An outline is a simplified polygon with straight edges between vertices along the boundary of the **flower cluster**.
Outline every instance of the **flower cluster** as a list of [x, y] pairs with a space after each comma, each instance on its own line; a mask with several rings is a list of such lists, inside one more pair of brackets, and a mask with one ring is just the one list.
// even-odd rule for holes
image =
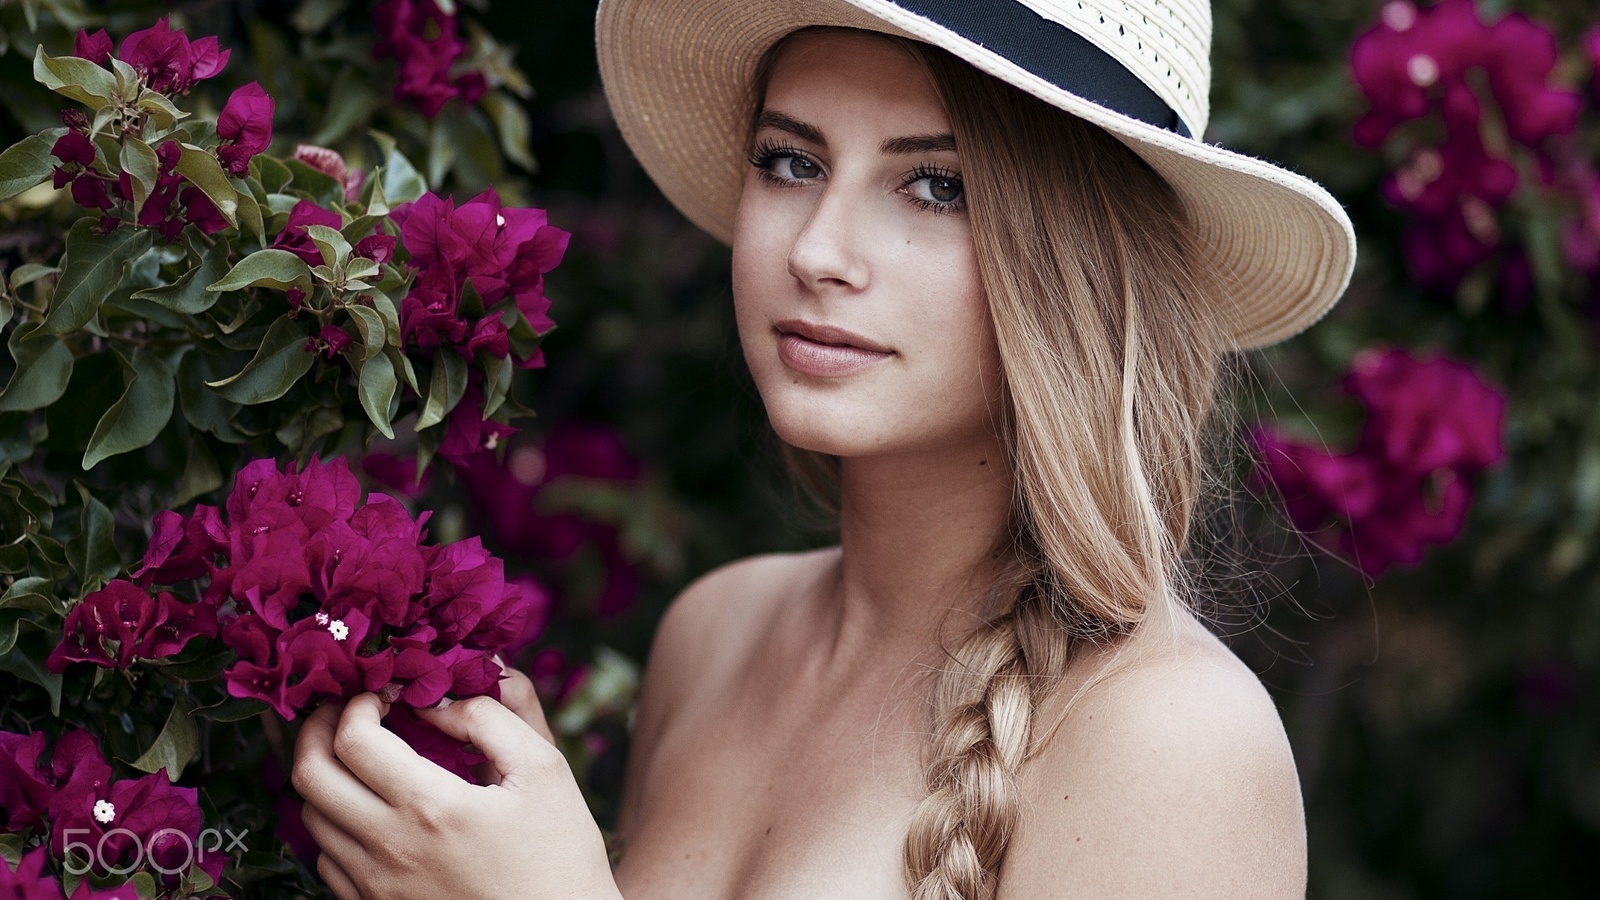
[[[206, 603], [185, 603], [171, 593], [161, 592], [153, 597], [145, 590], [126, 580], [117, 580], [87, 596], [69, 612], [64, 625], [64, 638], [48, 658], [47, 666], [58, 674], [74, 662], [89, 662], [103, 667], [126, 669], [138, 659], [161, 659], [177, 654], [194, 637], [215, 637], [218, 625], [215, 607]], [[176, 539], [169, 529], [166, 534], [157, 533], [160, 540]]]
[[1262, 475], [1276, 487], [1295, 526], [1308, 534], [1333, 530], [1341, 547], [1368, 576], [1376, 576], [1395, 564], [1416, 565], [1427, 543], [1448, 543], [1460, 535], [1469, 502], [1472, 476], [1501, 460], [1505, 397], [1484, 383], [1468, 365], [1446, 359], [1419, 360], [1402, 350], [1362, 353], [1345, 380], [1345, 388], [1364, 403], [1369, 413], [1358, 445], [1351, 453], [1335, 454], [1292, 441], [1260, 427], [1254, 437], [1262, 459]]
[[[101, 211], [101, 231], [110, 232], [126, 221], [158, 231], [167, 241], [175, 241], [187, 224], [209, 236], [229, 226], [213, 199], [180, 171], [184, 150], [176, 136], [144, 146], [146, 123], [141, 115], [120, 120], [110, 133], [121, 143], [140, 142], [132, 157], [154, 153], [153, 183], [138, 182], [125, 163], [130, 153], [125, 149], [118, 160], [100, 160], [89, 118], [80, 110], [66, 110], [61, 118], [69, 130], [56, 141], [50, 152], [58, 162], [53, 171], [53, 184], [58, 189], [70, 186], [73, 200], [85, 209]], [[115, 56], [139, 73], [145, 91], [184, 94], [196, 83], [220, 73], [231, 53], [220, 49], [214, 36], [191, 41], [164, 18], [153, 27], [127, 35]], [[222, 169], [236, 177], [244, 177], [254, 156], [264, 151], [271, 140], [274, 102], [256, 81], [234, 90], [218, 116], [216, 158]], [[75, 43], [76, 55], [103, 67], [113, 59], [111, 38], [103, 30], [90, 34], [80, 30]]]
[[265, 701], [287, 719], [323, 701], [378, 690], [393, 702], [418, 707], [433, 705], [446, 696], [498, 695], [500, 668], [493, 655], [520, 636], [535, 599], [520, 585], [505, 581], [502, 562], [488, 553], [475, 538], [444, 546], [425, 545], [422, 525], [397, 500], [379, 493], [365, 498], [343, 459], [280, 470], [271, 460], [257, 460], [240, 471], [224, 509], [199, 504], [188, 516], [160, 513], [137, 580], [144, 585], [167, 585], [209, 577], [203, 602], [216, 608], [220, 640], [238, 656], [224, 673], [230, 695]]
[[[1406, 161], [1384, 184], [1387, 201], [1415, 216], [1404, 237], [1404, 250], [1416, 279], [1429, 287], [1453, 288], [1469, 269], [1495, 256], [1503, 244], [1499, 212], [1519, 186], [1518, 168], [1494, 149], [1510, 142], [1540, 156], [1550, 138], [1574, 131], [1582, 102], [1580, 94], [1551, 84], [1558, 59], [1556, 36], [1546, 28], [1515, 12], [1488, 24], [1478, 17], [1474, 0], [1445, 0], [1422, 10], [1408, 0], [1392, 0], [1383, 7], [1380, 22], [1356, 40], [1350, 56], [1354, 77], [1372, 107], [1355, 126], [1356, 141], [1371, 148], [1383, 146], [1402, 124], [1422, 118], [1442, 125], [1442, 137], [1433, 136], [1405, 146]], [[1503, 123], [1504, 134], [1485, 137], [1493, 120]], [[1494, 116], [1485, 116], [1485, 102], [1493, 103]]]
[[[503, 207], [493, 188], [460, 205], [431, 193], [392, 211], [414, 280], [398, 311], [402, 344], [428, 354], [444, 348], [469, 361], [480, 354], [495, 361], [510, 358], [522, 369], [543, 366], [542, 350], [514, 354], [511, 327], [524, 321], [534, 334], [542, 334], [554, 327], [548, 315], [549, 301], [544, 291], [544, 275], [557, 266], [566, 250], [570, 234], [549, 224], [543, 209]], [[461, 402], [452, 410], [439, 454], [457, 464], [475, 451], [494, 447], [515, 429], [483, 417], [484, 389], [481, 377], [475, 370]]]
[[412, 104], [429, 118], [436, 117], [447, 102], [457, 98], [467, 107], [477, 103], [489, 88], [482, 72], [474, 71], [452, 74], [467, 45], [457, 36], [458, 26], [456, 15], [444, 11], [436, 0], [385, 0], [373, 8], [371, 16], [380, 37], [373, 50], [374, 57], [395, 59], [399, 68], [394, 91], [395, 98]]
[[[185, 93], [197, 83], [220, 74], [232, 52], [220, 49], [217, 38], [210, 36], [191, 41], [183, 31], [172, 29], [168, 18], [162, 18], [152, 27], [128, 34], [115, 52], [115, 58], [129, 65], [140, 75], [145, 87], [154, 92], [171, 95]], [[111, 38], [103, 29], [92, 34], [80, 30], [73, 54], [102, 66], [108, 65], [113, 56]]]
[[[50, 857], [65, 864], [70, 852], [81, 857], [80, 847], [90, 848], [89, 858], [74, 862], [99, 875], [147, 872], [168, 891], [192, 879], [191, 866], [204, 873], [212, 885], [220, 881], [227, 857], [204, 849], [199, 839], [203, 823], [195, 788], [174, 786], [164, 771], [133, 779], [118, 779], [90, 732], [75, 729], [58, 739], [46, 763], [47, 738], [43, 731], [25, 735], [0, 731], [0, 832], [44, 839]], [[46, 876], [42, 845], [15, 873], [0, 865], [0, 889], [10, 880], [17, 896], [61, 898], [61, 888]], [[84, 881], [72, 900], [136, 897], [129, 889], [89, 892]]]

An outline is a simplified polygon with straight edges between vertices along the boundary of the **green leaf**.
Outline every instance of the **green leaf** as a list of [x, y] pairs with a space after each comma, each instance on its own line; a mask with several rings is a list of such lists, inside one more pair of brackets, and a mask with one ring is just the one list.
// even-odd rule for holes
[[252, 173], [262, 186], [265, 194], [271, 195], [283, 192], [293, 179], [293, 173], [280, 161], [270, 156], [258, 155], [251, 160]]
[[136, 219], [155, 187], [161, 172], [161, 165], [153, 149], [143, 141], [129, 135], [124, 135], [120, 156], [120, 167], [129, 175], [133, 194], [133, 212]]
[[212, 705], [195, 709], [194, 714], [199, 717], [220, 722], [236, 722], [256, 717], [272, 708], [267, 702], [253, 698], [229, 698]]
[[264, 245], [267, 243], [265, 233], [265, 223], [262, 210], [254, 194], [245, 186], [235, 179], [234, 184], [238, 201], [238, 217], [241, 233], [248, 231], [249, 235], [255, 238], [258, 244]]
[[66, 128], [53, 128], [42, 133], [32, 135], [13, 145], [0, 154], [0, 200], [9, 199], [42, 183], [49, 178], [54, 166], [59, 162], [50, 152], [57, 140], [66, 132]]
[[188, 117], [190, 113], [180, 110], [164, 95], [153, 91], [143, 90], [135, 106], [149, 115], [152, 123], [161, 129], [171, 128], [177, 121]]
[[258, 251], [242, 259], [222, 279], [208, 285], [207, 290], [214, 292], [241, 290], [249, 287], [264, 286], [280, 290], [296, 287], [309, 292], [311, 285], [311, 269], [298, 255], [285, 250], [270, 248]]
[[45, 629], [35, 623], [24, 620], [20, 624], [17, 640], [9, 653], [0, 654], [0, 671], [5, 671], [44, 688], [50, 699], [51, 716], [60, 717], [63, 675], [51, 672], [44, 663], [61, 639], [60, 628]]
[[122, 569], [121, 558], [113, 541], [114, 519], [110, 510], [90, 493], [82, 484], [76, 484], [82, 503], [79, 534], [67, 543], [66, 548], [69, 562], [82, 585], [87, 585], [98, 579], [102, 585], [119, 575]]
[[199, 731], [193, 715], [193, 705], [186, 694], [180, 693], [175, 697], [174, 704], [161, 733], [143, 755], [131, 763], [135, 769], [149, 773], [155, 773], [165, 769], [170, 780], [175, 783], [189, 763], [197, 756], [199, 749]]
[[64, 612], [54, 600], [54, 588], [50, 580], [42, 577], [26, 577], [18, 580], [0, 596], [0, 609], [27, 610], [60, 615]]
[[220, 297], [218, 293], [210, 291], [208, 286], [219, 280], [227, 269], [229, 246], [227, 242], [219, 241], [206, 250], [195, 266], [168, 286], [141, 290], [131, 294], [133, 298], [151, 301], [165, 308], [181, 314], [198, 314], [210, 309]]
[[273, 322], [263, 339], [256, 355], [238, 374], [219, 381], [206, 383], [225, 398], [243, 406], [267, 402], [280, 398], [310, 369], [315, 360], [315, 355], [305, 350], [307, 336], [293, 320], [283, 317]]
[[368, 293], [372, 300], [372, 308], [378, 312], [384, 323], [386, 332], [386, 343], [391, 346], [399, 346], [401, 342], [398, 314], [396, 305], [387, 293], [375, 290]]
[[384, 196], [388, 204], [396, 204], [414, 201], [427, 192], [428, 186], [416, 168], [397, 148], [393, 138], [382, 132], [374, 130], [370, 133], [378, 143], [385, 158], [379, 173]]
[[63, 335], [81, 329], [95, 318], [102, 301], [115, 292], [125, 278], [134, 260], [151, 248], [151, 235], [148, 229], [133, 227], [120, 227], [109, 234], [98, 234], [96, 220], [85, 218], [74, 223], [66, 239], [66, 251], [60, 263], [61, 274], [43, 330], [53, 335]]
[[221, 487], [224, 481], [220, 468], [203, 435], [199, 432], [192, 434], [189, 444], [185, 467], [176, 487], [176, 493], [173, 506], [182, 506], [202, 495], [209, 493]]
[[123, 360], [125, 392], [100, 419], [88, 443], [82, 464], [85, 471], [112, 455], [146, 447], [167, 424], [171, 417], [175, 393], [174, 374], [170, 365], [157, 353], [142, 347], [135, 350], [131, 360]]
[[371, 308], [360, 305], [351, 305], [346, 307], [360, 335], [363, 346], [362, 354], [360, 358], [363, 362], [382, 351], [386, 343], [387, 333], [384, 321], [380, 314]]
[[485, 421], [504, 404], [511, 385], [514, 367], [510, 356], [503, 358], [491, 358], [485, 372], [485, 382], [488, 386], [482, 417]]
[[198, 188], [213, 202], [229, 225], [236, 226], [238, 221], [238, 192], [212, 153], [190, 144], [181, 144], [181, 155], [175, 170]]
[[224, 398], [207, 386], [207, 382], [234, 367], [220, 368], [224, 361], [199, 352], [192, 352], [185, 355], [180, 365], [179, 392], [185, 418], [193, 428], [210, 433], [222, 441], [241, 444], [247, 438], [232, 425], [232, 419], [239, 409], [238, 405]]
[[40, 323], [30, 322], [18, 326], [13, 332], [8, 343], [16, 368], [9, 382], [0, 393], [0, 412], [29, 411], [46, 407], [54, 403], [64, 394], [74, 366], [74, 354], [59, 337], [40, 333]]
[[29, 263], [17, 267], [11, 274], [9, 279], [10, 287], [14, 291], [40, 280], [45, 277], [59, 273], [59, 268], [33, 263]]
[[362, 405], [372, 423], [387, 438], [393, 439], [394, 435], [390, 422], [390, 405], [397, 387], [397, 380], [393, 366], [386, 356], [380, 353], [362, 362], [359, 379], [359, 392]]
[[25, 848], [24, 836], [20, 833], [0, 835], [0, 857], [14, 870], [20, 866], [21, 857]]
[[[348, 5], [348, 0], [302, 0], [290, 17], [291, 24], [303, 34], [311, 35], [322, 31], [343, 13]], [[333, 93], [337, 97], [341, 94]]]
[[483, 97], [480, 104], [495, 124], [502, 152], [507, 159], [530, 171], [535, 169], [536, 165], [530, 151], [531, 120], [524, 106], [502, 93], [494, 90]]
[[446, 127], [443, 117], [437, 117], [429, 121], [427, 154], [426, 159], [428, 184], [436, 188], [442, 184], [445, 176], [454, 165], [462, 150], [461, 145]]
[[318, 225], [306, 225], [304, 229], [307, 236], [318, 248], [325, 265], [336, 268], [349, 260], [352, 248], [341, 232], [331, 227]]
[[42, 43], [36, 50], [33, 66], [34, 79], [47, 88], [84, 104], [96, 110], [114, 104], [117, 96], [116, 79], [112, 73], [88, 60], [70, 56], [52, 57], [45, 54]]
[[414, 429], [419, 432], [443, 421], [459, 402], [465, 390], [467, 372], [466, 365], [455, 353], [440, 353], [435, 358], [427, 400]]
[[330, 208], [344, 200], [344, 189], [342, 183], [332, 176], [299, 160], [290, 159], [283, 163], [292, 174], [294, 188], [307, 194], [319, 205]]

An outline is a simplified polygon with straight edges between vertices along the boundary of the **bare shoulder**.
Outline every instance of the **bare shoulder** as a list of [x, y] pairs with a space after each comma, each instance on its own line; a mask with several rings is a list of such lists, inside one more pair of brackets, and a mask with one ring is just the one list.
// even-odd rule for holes
[[635, 812], [639, 784], [661, 734], [683, 707], [699, 698], [711, 698], [714, 687], [735, 678], [756, 639], [777, 611], [777, 600], [798, 581], [812, 578], [837, 553], [837, 549], [789, 554], [770, 554], [745, 558], [716, 568], [687, 586], [670, 605], [657, 626], [642, 681], [618, 828], [625, 833]]
[[1006, 859], [1001, 897], [1210, 898], [1281, 900], [1305, 896], [1305, 817], [1293, 758], [1277, 709], [1256, 676], [1227, 648], [1186, 617], [1176, 637], [1138, 643], [1117, 660], [1110, 675], [1084, 689], [1058, 731], [1023, 774], [1024, 807], [1021, 826]]

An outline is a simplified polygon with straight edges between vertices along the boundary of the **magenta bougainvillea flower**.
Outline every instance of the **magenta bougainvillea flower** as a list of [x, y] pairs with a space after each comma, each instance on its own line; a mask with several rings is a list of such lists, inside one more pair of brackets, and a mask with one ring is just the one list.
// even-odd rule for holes
[[1335, 454], [1283, 438], [1267, 428], [1258, 428], [1253, 436], [1262, 460], [1261, 475], [1275, 487], [1294, 526], [1310, 534], [1331, 532], [1341, 549], [1367, 574], [1375, 577], [1395, 564], [1417, 565], [1426, 545], [1449, 543], [1460, 534], [1470, 501], [1470, 478], [1503, 458], [1504, 395], [1484, 383], [1468, 365], [1448, 359], [1419, 360], [1403, 350], [1392, 350], [1359, 355], [1346, 380], [1345, 387], [1365, 404], [1369, 413], [1357, 448], [1346, 454]]
[[[1576, 127], [1581, 95], [1552, 84], [1558, 56], [1554, 33], [1520, 14], [1509, 14], [1491, 23], [1479, 18], [1474, 0], [1446, 0], [1421, 10], [1408, 0], [1392, 0], [1382, 8], [1379, 23], [1356, 39], [1350, 60], [1355, 79], [1371, 106], [1355, 127], [1356, 140], [1367, 147], [1381, 147], [1404, 122], [1435, 116], [1442, 122], [1444, 139], [1441, 144], [1412, 147], [1406, 162], [1386, 180], [1384, 191], [1389, 202], [1414, 214], [1402, 243], [1414, 276], [1424, 285], [1450, 289], [1474, 266], [1496, 256], [1503, 242], [1497, 214], [1517, 189], [1518, 175], [1512, 163], [1486, 149], [1506, 143], [1483, 136], [1488, 120], [1502, 121], [1505, 138], [1540, 155], [1551, 137], [1569, 134]], [[1492, 100], [1494, 116], [1484, 116], [1483, 100]]]
[[0, 813], [5, 817], [0, 822], [0, 833], [18, 833], [37, 828], [42, 824], [45, 812], [54, 789], [38, 767], [46, 749], [46, 735], [42, 732], [24, 735], [0, 731]]
[[266, 150], [271, 140], [275, 103], [258, 82], [253, 81], [235, 90], [230, 96], [217, 118], [217, 134], [223, 141], [216, 154], [225, 169], [236, 177], [244, 177], [248, 171], [250, 159]]
[[259, 459], [241, 470], [223, 511], [202, 504], [180, 522], [160, 521], [139, 578], [158, 585], [192, 577], [201, 560], [210, 575], [204, 598], [220, 610], [220, 640], [238, 655], [223, 675], [232, 696], [262, 699], [287, 719], [325, 700], [347, 698], [363, 691], [381, 691], [394, 702], [429, 706], [443, 697], [498, 696], [499, 666], [492, 657], [521, 635], [542, 599], [504, 577], [504, 566], [474, 539], [440, 547], [425, 544], [422, 526], [397, 500], [380, 493], [366, 498], [343, 458], [323, 464], [315, 460], [302, 471]]
[[[554, 326], [548, 317], [549, 301], [544, 292], [544, 276], [559, 264], [571, 236], [567, 232], [548, 224], [548, 215], [540, 208], [505, 208], [492, 188], [460, 205], [431, 193], [395, 209], [391, 216], [401, 227], [401, 240], [416, 276], [412, 291], [401, 311], [402, 330], [408, 341], [422, 348], [450, 345], [470, 359], [464, 340], [484, 327], [481, 321], [466, 322], [460, 318], [461, 291], [469, 280], [487, 308], [509, 297], [536, 332], [542, 333]], [[532, 357], [516, 361], [523, 367], [537, 366], [541, 360]], [[495, 351], [500, 346], [492, 340], [479, 343]], [[498, 322], [499, 313], [489, 313]]]
[[300, 200], [291, 210], [285, 225], [273, 242], [272, 247], [289, 251], [299, 256], [310, 266], [323, 265], [323, 260], [320, 251], [304, 230], [307, 225], [318, 225], [339, 229], [343, 223], [339, 213], [323, 208], [309, 200]]
[[216, 610], [205, 603], [184, 603], [171, 593], [161, 592], [153, 596], [144, 589], [129, 581], [117, 580], [87, 596], [68, 613], [64, 625], [64, 638], [46, 661], [51, 671], [60, 672], [73, 662], [87, 662], [110, 668], [127, 668], [137, 659], [159, 659], [176, 655], [192, 638], [217, 634]]
[[[45, 896], [60, 900], [62, 893], [58, 883], [47, 894], [5, 893], [7, 876], [14, 892], [18, 886], [17, 875], [43, 876], [48, 855], [64, 862], [69, 846], [86, 845], [95, 849], [94, 858], [86, 861], [96, 874], [147, 872], [166, 888], [176, 887], [192, 862], [217, 881], [227, 860], [221, 855], [204, 851], [198, 842], [202, 821], [195, 788], [175, 787], [165, 772], [119, 780], [102, 754], [94, 736], [80, 728], [61, 737], [45, 762], [46, 736], [42, 731], [26, 736], [0, 731], [0, 802], [7, 813], [4, 831], [47, 838], [36, 862], [15, 873], [0, 870], [0, 896]], [[72, 897], [137, 897], [135, 892], [85, 893], [81, 890]]]
[[[168, 18], [162, 18], [154, 26], [127, 35], [116, 51], [116, 56], [140, 74], [149, 89], [163, 94], [180, 94], [188, 91], [195, 83], [216, 76], [225, 66], [232, 51], [220, 49], [217, 38], [210, 36], [191, 41], [181, 29], [172, 29]], [[92, 34], [80, 30], [75, 42], [74, 55], [102, 65], [108, 64], [112, 54], [112, 41], [103, 29]]]
[[373, 57], [395, 59], [399, 67], [394, 93], [395, 99], [413, 104], [428, 118], [436, 117], [447, 102], [458, 98], [466, 106], [474, 105], [488, 89], [483, 73], [475, 71], [453, 74], [457, 62], [467, 49], [458, 36], [457, 17], [444, 11], [435, 0], [386, 0], [373, 8], [372, 16], [379, 38], [373, 49]]

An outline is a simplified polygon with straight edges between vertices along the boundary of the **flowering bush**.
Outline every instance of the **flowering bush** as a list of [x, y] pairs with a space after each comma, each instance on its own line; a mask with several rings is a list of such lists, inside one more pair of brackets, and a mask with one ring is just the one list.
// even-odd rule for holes
[[[344, 460], [382, 442], [414, 472], [488, 456], [529, 411], [512, 398], [517, 374], [542, 367], [541, 337], [552, 328], [544, 279], [565, 254], [568, 235], [522, 201], [504, 162], [529, 168], [527, 114], [507, 96], [527, 89], [502, 48], [446, 6], [389, 2], [370, 10], [299, 10], [287, 21], [251, 21], [250, 52], [195, 31], [182, 8], [112, 38], [138, 14], [114, 16], [107, 28], [71, 3], [46, 0], [27, 25], [5, 20], [5, 40], [26, 53], [50, 114], [0, 154], [0, 215], [12, 224], [0, 299], [0, 591], [0, 877], [0, 896], [298, 896], [322, 890], [286, 779], [294, 729], [306, 710], [368, 690], [396, 704], [386, 723], [421, 752], [467, 779], [479, 757], [409, 713], [447, 696], [497, 695], [502, 660], [515, 665], [553, 616], [552, 592], [529, 571], [515, 573], [447, 516], [435, 544], [407, 499], [368, 495]], [[288, 79], [267, 51], [286, 23], [325, 61], [345, 58], [351, 29], [368, 28], [367, 48], [335, 74], [310, 64]], [[615, 716], [632, 688], [624, 674], [568, 697], [589, 696], [591, 712], [567, 727], [576, 739], [602, 707]], [[279, 133], [338, 82], [312, 141], [298, 143]], [[364, 89], [392, 77], [397, 106]], [[569, 673], [585, 668], [588, 652], [567, 656]]]

